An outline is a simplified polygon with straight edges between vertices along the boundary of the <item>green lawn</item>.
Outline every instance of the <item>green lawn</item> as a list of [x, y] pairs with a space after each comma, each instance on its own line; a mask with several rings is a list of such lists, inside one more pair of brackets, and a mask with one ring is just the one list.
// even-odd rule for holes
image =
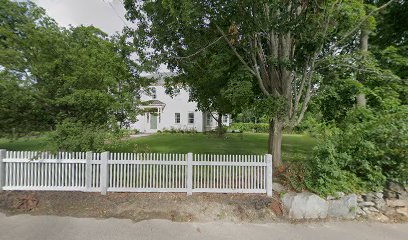
[[[186, 152], [201, 153], [230, 154], [265, 154], [267, 151], [267, 144], [268, 134], [243, 133], [245, 134], [226, 134], [225, 138], [219, 138], [211, 134], [155, 134], [147, 137], [125, 140], [119, 144], [115, 145], [109, 145], [108, 149], [113, 152], [142, 152], [177, 153], [188, 153]], [[314, 139], [306, 135], [286, 134], [283, 138], [283, 144], [282, 148], [283, 160], [290, 161], [303, 160], [307, 158], [316, 143]], [[23, 138], [11, 142], [5, 139], [0, 139], [0, 149], [17, 150], [32, 150], [43, 151], [47, 150], [47, 140], [43, 137], [37, 138]]]

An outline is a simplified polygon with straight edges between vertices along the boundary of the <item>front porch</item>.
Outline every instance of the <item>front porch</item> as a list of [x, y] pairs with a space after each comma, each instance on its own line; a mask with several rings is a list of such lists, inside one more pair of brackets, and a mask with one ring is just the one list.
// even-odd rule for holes
[[159, 129], [162, 119], [162, 114], [166, 104], [158, 100], [150, 100], [143, 103], [142, 107], [144, 119], [139, 120], [143, 121], [144, 129], [140, 129], [144, 132], [149, 133], [155, 133]]

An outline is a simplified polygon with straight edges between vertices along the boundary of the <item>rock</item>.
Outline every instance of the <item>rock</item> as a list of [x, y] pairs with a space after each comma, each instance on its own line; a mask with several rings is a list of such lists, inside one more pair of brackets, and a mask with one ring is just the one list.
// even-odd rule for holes
[[375, 206], [375, 203], [371, 202], [370, 202], [364, 201], [366, 202], [361, 202], [357, 205], [361, 207], [366, 207]]
[[369, 207], [369, 211], [372, 212], [380, 212], [377, 208], [373, 207]]
[[357, 200], [357, 202], [363, 202], [364, 200], [362, 196], [360, 195], [358, 195]]
[[369, 207], [363, 207], [362, 209], [365, 213], [370, 214], [371, 212]]
[[364, 216], [368, 214], [360, 208], [358, 206], [357, 209], [356, 214], [360, 216]]
[[273, 181], [272, 186], [273, 191], [280, 192], [278, 193], [282, 192], [285, 192], [286, 190], [286, 189], [282, 184], [275, 182], [274, 183]]
[[368, 194], [364, 194], [363, 197], [364, 201], [369, 202], [371, 202], [376, 199], [376, 195], [375, 197], [374, 193], [366, 193]]
[[406, 191], [405, 191], [401, 193], [398, 193], [398, 199], [407, 200], [408, 200], [408, 192]]
[[389, 220], [389, 218], [383, 214], [381, 213], [372, 213], [367, 215], [368, 219], [376, 221], [384, 222], [388, 222]]
[[387, 199], [397, 199], [398, 197], [398, 193], [388, 190], [384, 191], [384, 197]]
[[326, 200], [330, 200], [339, 199], [345, 196], [345, 193], [341, 192], [337, 192], [333, 195], [335, 196], [328, 195], [330, 196], [327, 196]]
[[397, 207], [396, 212], [406, 217], [408, 217], [408, 207], [404, 207], [402, 208], [398, 208]]
[[354, 194], [350, 194], [352, 195], [345, 196], [341, 198], [338, 200], [332, 200], [328, 202], [328, 217], [341, 218], [353, 219], [356, 217], [357, 209], [361, 209], [357, 207], [357, 196]]
[[386, 202], [387, 206], [392, 207], [408, 207], [408, 201], [406, 200], [394, 199], [396, 200], [387, 200]]
[[367, 193], [363, 195], [362, 196], [364, 200], [365, 201], [370, 202], [374, 202], [379, 199], [383, 199], [383, 193], [381, 192], [370, 192], [372, 193]]
[[336, 192], [335, 196], [338, 198], [342, 198], [345, 197], [345, 193], [343, 192]]
[[396, 212], [395, 208], [387, 208], [384, 212], [384, 214], [388, 216], [392, 216], [396, 214]]
[[384, 196], [382, 192], [376, 192], [375, 195], [378, 199], [383, 199]]
[[328, 205], [326, 201], [318, 196], [311, 193], [305, 192], [303, 193], [288, 193], [283, 196], [282, 201], [285, 208], [288, 214], [288, 217], [292, 219], [307, 219], [326, 218], [328, 211]]
[[374, 200], [376, 201], [374, 202], [377, 209], [385, 210], [384, 209], [386, 208], [386, 204], [385, 200], [381, 198], [381, 199]]
[[401, 193], [400, 194], [405, 192], [405, 187], [401, 184], [393, 182], [388, 182], [387, 185], [387, 189], [397, 193]]

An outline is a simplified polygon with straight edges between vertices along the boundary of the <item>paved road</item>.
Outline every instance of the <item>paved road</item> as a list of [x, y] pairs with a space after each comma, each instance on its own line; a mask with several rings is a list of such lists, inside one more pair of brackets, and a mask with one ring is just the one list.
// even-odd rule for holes
[[378, 240], [382, 239], [397, 240], [408, 240], [408, 224], [387, 224], [352, 222], [342, 222], [311, 224], [290, 224], [284, 223], [262, 224], [205, 223], [177, 223], [164, 220], [152, 220], [135, 223], [129, 220], [119, 219], [108, 219], [100, 220], [96, 219], [49, 216], [38, 216], [20, 215], [7, 217], [0, 212], [0, 240], [11, 240], [80, 240], [91, 240], [95, 239], [102, 240], [137, 239], [168, 239], [183, 240], [202, 239], [206, 240], [219, 239], [248, 240], [253, 239], [259, 240], [263, 239], [274, 240], [284, 239], [289, 240], [301, 240], [305, 239], [316, 240]]

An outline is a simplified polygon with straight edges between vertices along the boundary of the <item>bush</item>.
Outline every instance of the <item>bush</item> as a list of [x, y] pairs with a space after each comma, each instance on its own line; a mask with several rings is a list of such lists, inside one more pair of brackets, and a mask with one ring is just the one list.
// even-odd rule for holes
[[179, 133], [184, 134], [184, 133], [188, 134], [192, 134], [197, 133], [197, 130], [194, 128], [178, 128], [172, 127], [169, 129], [164, 128], [160, 131], [159, 129], [157, 132], [158, 133], [169, 133], [174, 134]]
[[229, 127], [230, 130], [238, 130], [242, 132], [249, 132], [264, 133], [268, 133], [269, 131], [269, 124], [267, 123], [232, 123]]
[[364, 189], [364, 185], [354, 173], [346, 170], [347, 166], [351, 160], [351, 157], [347, 154], [337, 152], [334, 144], [330, 141], [326, 141], [314, 148], [314, 156], [306, 163], [305, 172], [305, 184], [309, 190], [323, 196], [333, 195], [337, 192], [344, 192], [348, 193], [353, 192], [359, 192]]
[[393, 181], [404, 184], [408, 183], [408, 108], [403, 106], [396, 109], [378, 112], [367, 109], [357, 109], [352, 111], [347, 115], [346, 119], [339, 128], [333, 128], [322, 135], [321, 144], [314, 149], [314, 155], [308, 165], [306, 173], [306, 184], [312, 190], [323, 195], [330, 194], [336, 191], [350, 192], [357, 191], [376, 191], [382, 189], [387, 181]]
[[52, 144], [52, 148], [58, 151], [97, 151], [99, 152], [105, 150], [105, 141], [109, 136], [109, 131], [105, 128], [97, 125], [91, 124], [84, 124], [70, 120], [66, 120], [61, 124], [57, 125], [55, 133], [54, 131], [50, 136]]

